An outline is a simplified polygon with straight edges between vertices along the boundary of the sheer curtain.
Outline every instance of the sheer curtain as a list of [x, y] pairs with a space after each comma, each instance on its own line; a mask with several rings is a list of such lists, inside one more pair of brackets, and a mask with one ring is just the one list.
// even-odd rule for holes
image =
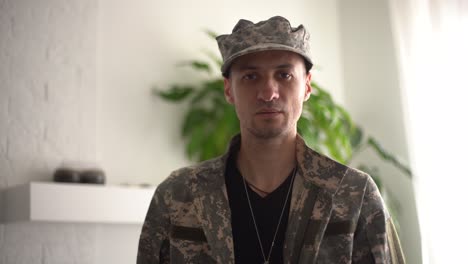
[[402, 90], [407, 132], [409, 140], [410, 157], [415, 176], [414, 181], [422, 239], [423, 263], [468, 263], [467, 249], [468, 227], [467, 229], [468, 193], [468, 0], [389, 0], [395, 44], [399, 58], [400, 82]]

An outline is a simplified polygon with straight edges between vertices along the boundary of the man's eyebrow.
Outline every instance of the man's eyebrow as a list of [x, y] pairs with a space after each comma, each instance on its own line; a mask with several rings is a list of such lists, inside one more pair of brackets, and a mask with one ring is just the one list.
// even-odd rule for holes
[[288, 63], [286, 64], [282, 64], [275, 67], [275, 68], [279, 69], [286, 68], [292, 68], [293, 66], [293, 65]]

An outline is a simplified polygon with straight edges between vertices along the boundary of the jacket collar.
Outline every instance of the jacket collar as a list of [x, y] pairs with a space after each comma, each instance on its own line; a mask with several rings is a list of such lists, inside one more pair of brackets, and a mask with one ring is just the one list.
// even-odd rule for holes
[[[307, 146], [303, 138], [297, 133], [296, 140], [296, 155], [297, 163], [305, 184], [306, 185], [312, 184], [321, 189], [323, 189], [333, 195], [335, 194], [340, 185], [344, 175], [343, 171], [347, 171], [347, 167], [315, 151]], [[205, 178], [210, 181], [214, 181], [213, 184], [219, 187], [225, 185], [224, 176], [215, 178], [210, 176], [209, 170], [214, 169], [222, 170], [224, 174], [226, 164], [228, 158], [233, 152], [238, 150], [241, 142], [241, 137], [239, 133], [231, 139], [227, 152], [222, 156], [206, 162], [204, 162], [210, 166], [202, 166], [201, 173], [199, 176], [203, 177], [205, 174]]]
[[334, 195], [338, 189], [348, 167], [337, 162], [315, 151], [307, 146], [303, 138], [298, 134], [296, 138], [296, 156], [299, 167], [302, 172], [303, 179], [306, 185], [311, 184], [330, 193], [332, 195]]
[[[348, 168], [345, 166], [313, 150], [307, 146], [302, 138], [298, 135], [296, 141], [296, 155], [298, 166], [298, 174], [294, 183], [289, 218], [288, 228], [285, 235], [284, 250], [283, 254], [284, 258], [284, 263], [315, 263], [322, 239], [330, 218], [333, 206], [333, 198], [339, 188]], [[304, 255], [308, 259], [303, 259], [301, 252], [306, 236], [307, 233], [307, 241], [310, 241], [309, 248], [311, 249], [309, 253]]]
[[[296, 140], [296, 159], [303, 176], [306, 184], [310, 183], [331, 193], [334, 194], [340, 185], [344, 175], [343, 173], [336, 173], [337, 171], [346, 170], [347, 167], [315, 151], [307, 146], [303, 138], [297, 133]], [[198, 168], [198, 176], [212, 183], [209, 185], [214, 185], [220, 187], [225, 184], [224, 177], [212, 177], [211, 171], [217, 171], [221, 170], [224, 173], [226, 162], [228, 158], [233, 152], [238, 150], [241, 140], [240, 133], [231, 139], [227, 152], [223, 155], [217, 158], [203, 162]], [[200, 190], [206, 190], [204, 187]]]

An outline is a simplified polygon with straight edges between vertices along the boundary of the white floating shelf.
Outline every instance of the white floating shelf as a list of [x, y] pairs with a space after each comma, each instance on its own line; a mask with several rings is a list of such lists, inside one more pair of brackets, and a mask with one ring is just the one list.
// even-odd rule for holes
[[15, 186], [2, 190], [0, 202], [0, 222], [38, 221], [53, 222], [94, 223], [127, 224], [142, 224], [155, 189], [155, 187], [142, 188], [85, 184], [66, 183], [32, 182], [31, 183]]

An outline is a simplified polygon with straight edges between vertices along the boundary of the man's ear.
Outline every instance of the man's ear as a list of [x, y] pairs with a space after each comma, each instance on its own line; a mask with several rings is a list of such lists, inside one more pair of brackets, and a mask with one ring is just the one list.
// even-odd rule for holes
[[224, 78], [224, 93], [226, 101], [231, 104], [234, 104], [234, 98], [232, 94], [232, 89], [231, 80], [227, 78]]
[[306, 77], [306, 84], [305, 82], [306, 87], [304, 97], [304, 101], [307, 101], [310, 97], [311, 92], [312, 94], [311, 77], [311, 73], [309, 72]]

